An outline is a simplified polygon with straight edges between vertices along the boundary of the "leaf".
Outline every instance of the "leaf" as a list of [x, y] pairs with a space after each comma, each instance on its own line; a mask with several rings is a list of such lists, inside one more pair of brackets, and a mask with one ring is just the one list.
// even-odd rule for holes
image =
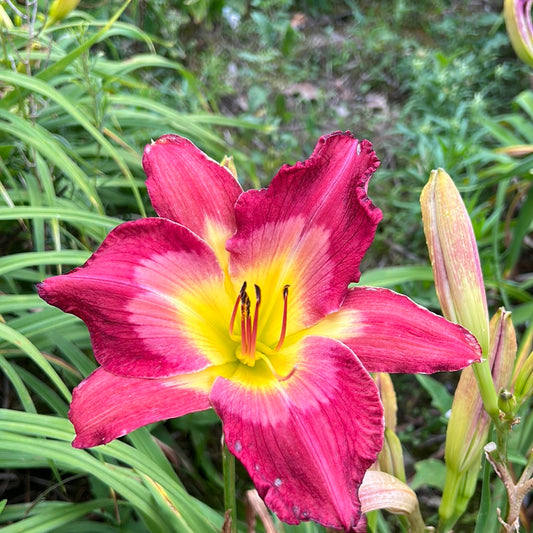
[[[33, 148], [41, 154], [44, 158], [60, 168], [65, 175], [85, 194], [93, 207], [98, 213], [103, 213], [103, 208], [99, 197], [94, 186], [91, 185], [91, 181], [88, 177], [72, 160], [65, 152], [62, 146], [53, 136], [49, 131], [37, 124], [33, 124], [14, 114], [6, 110], [0, 109], [0, 119], [4, 119], [0, 124], [0, 130], [22, 141], [25, 145]], [[0, 79], [6, 75], [11, 76], [11, 72], [4, 69], [0, 69]]]
[[437, 488], [442, 492], [444, 489], [446, 474], [446, 468], [443, 462], [436, 459], [426, 459], [415, 463], [415, 469], [416, 473], [411, 482], [410, 485], [413, 490], [417, 490], [424, 485]]
[[359, 285], [385, 287], [392, 287], [405, 282], [414, 281], [433, 281], [433, 273], [430, 266], [403, 266], [401, 267], [393, 267], [379, 268], [368, 270], [361, 275]]
[[61, 393], [66, 400], [70, 402], [71, 396], [70, 392], [54, 369], [38, 349], [23, 335], [14, 329], [5, 324], [0, 323], [0, 338], [4, 339], [15, 346], [28, 356], [45, 374]]
[[41, 265], [54, 265], [63, 264], [78, 266], [84, 263], [91, 254], [85, 251], [71, 250], [65, 250], [61, 251], [24, 252], [0, 258], [0, 277], [5, 274], [14, 270]]
[[415, 376], [418, 381], [426, 391], [432, 397], [431, 405], [436, 408], [444, 415], [451, 410], [453, 400], [453, 396], [447, 391], [446, 387], [434, 378], [430, 376], [421, 374], [416, 374]]
[[47, 502], [43, 504], [38, 504], [32, 508], [30, 516], [12, 524], [2, 527], [2, 533], [44, 533], [50, 531], [54, 532], [61, 526], [69, 523], [87, 514], [107, 508], [108, 512], [112, 512], [113, 508], [113, 502], [109, 499], [105, 500], [100, 499], [76, 504], [61, 502]]
[[128, 181], [136, 201], [140, 213], [144, 218], [146, 214], [138, 188], [128, 167], [120, 156], [115, 148], [103, 135], [88, 119], [77, 106], [72, 103], [53, 87], [40, 79], [9, 70], [4, 70], [1, 74], [4, 83], [8, 83], [14, 86], [23, 87], [36, 94], [40, 94], [45, 97], [56, 102], [63, 110], [71, 116], [74, 121], [86, 130], [108, 154], [116, 163]]

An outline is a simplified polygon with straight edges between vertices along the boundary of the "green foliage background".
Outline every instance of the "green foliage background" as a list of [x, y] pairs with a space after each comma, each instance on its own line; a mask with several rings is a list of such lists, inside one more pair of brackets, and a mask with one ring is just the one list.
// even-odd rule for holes
[[[220, 531], [223, 521], [219, 431], [213, 413], [199, 413], [140, 430], [99, 450], [76, 450], [69, 446], [74, 434], [66, 416], [72, 388], [95, 368], [86, 327], [76, 318], [45, 305], [36, 295], [35, 283], [83, 263], [116, 224], [151, 214], [140, 161], [143, 145], [167, 132], [185, 135], [216, 159], [233, 154], [244, 186], [266, 185], [281, 164], [306, 158], [320, 135], [341, 128], [372, 140], [383, 165], [371, 183], [369, 194], [386, 215], [364, 266], [363, 284], [386, 286], [407, 293], [418, 302], [438, 310], [423, 234], [417, 197], [432, 168], [443, 166], [462, 190], [474, 224], [492, 311], [502, 304], [511, 311], [525, 350], [532, 337], [533, 101], [530, 72], [513, 56], [497, 3], [456, 1], [345, 1], [247, 0], [84, 2], [64, 20], [44, 29], [48, 2], [0, 3], [15, 25], [0, 27], [0, 367], [3, 373], [0, 419], [0, 487], [6, 498], [0, 520], [6, 532], [87, 531], [114, 531]], [[400, 437], [410, 461], [408, 473], [416, 486], [429, 523], [436, 523], [434, 495], [439, 493], [446, 414], [457, 375], [417, 380], [412, 376], [395, 376], [400, 406]], [[517, 452], [524, 453], [533, 440], [533, 425], [526, 412], [514, 436]], [[480, 505], [478, 496], [455, 531], [471, 531]], [[401, 531], [401, 522], [381, 516], [374, 525], [377, 531]], [[318, 525], [304, 524], [297, 528], [279, 525], [281, 531], [324, 531]], [[238, 472], [239, 497], [251, 486], [243, 470]], [[503, 505], [501, 489], [495, 481], [492, 505]]]

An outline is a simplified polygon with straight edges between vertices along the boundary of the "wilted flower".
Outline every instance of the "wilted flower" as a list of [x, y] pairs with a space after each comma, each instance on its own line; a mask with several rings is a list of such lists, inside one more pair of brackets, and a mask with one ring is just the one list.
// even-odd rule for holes
[[370, 143], [339, 132], [320, 139], [309, 161], [282, 167], [267, 189], [243, 192], [231, 171], [210, 159], [186, 139], [168, 135], [146, 147], [143, 162], [148, 177], [147, 188], [159, 217], [127, 222], [114, 229], [83, 267], [43, 282], [38, 291], [46, 301], [85, 320], [100, 367], [75, 389], [70, 413], [77, 435], [73, 446], [88, 447], [106, 443], [145, 424], [213, 407], [222, 420], [225, 440], [230, 451], [244, 464], [265, 503], [283, 520], [293, 524], [310, 519], [327, 526], [352, 530], [360, 520], [359, 486], [368, 467], [375, 461], [383, 440], [383, 411], [376, 386], [368, 372], [429, 372], [458, 369], [480, 359], [479, 345], [465, 329], [433, 314], [390, 290], [360, 287], [349, 289], [347, 285], [359, 279], [359, 263], [372, 241], [381, 213], [367, 197], [367, 183], [378, 164]]
[[384, 472], [369, 470], [365, 475], [360, 491], [362, 510], [366, 513], [374, 510], [385, 509], [394, 514], [400, 514], [406, 516], [409, 524], [409, 531], [415, 533], [423, 533], [426, 529], [420, 512], [418, 500], [414, 491], [402, 481], [391, 475]]

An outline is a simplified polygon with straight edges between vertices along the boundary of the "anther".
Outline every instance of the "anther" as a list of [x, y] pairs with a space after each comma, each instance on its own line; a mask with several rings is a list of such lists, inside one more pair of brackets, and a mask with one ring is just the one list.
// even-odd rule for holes
[[246, 292], [246, 288], [247, 284], [245, 280], [239, 292], [239, 295], [237, 296], [235, 304], [232, 312], [230, 320], [229, 329], [230, 335], [233, 335], [236, 316], [238, 310], [239, 304], [242, 300], [243, 294], [247, 293]]

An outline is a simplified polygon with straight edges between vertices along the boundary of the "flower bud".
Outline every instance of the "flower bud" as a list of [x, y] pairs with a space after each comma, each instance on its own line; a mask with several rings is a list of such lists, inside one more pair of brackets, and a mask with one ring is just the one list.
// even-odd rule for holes
[[486, 356], [488, 347], [488, 313], [484, 285], [475, 238], [471, 222], [459, 192], [450, 176], [442, 169], [432, 171], [428, 182], [422, 192], [420, 201], [425, 234], [434, 274], [437, 295], [444, 315], [448, 320], [461, 324], [475, 335]]
[[396, 396], [391, 377], [388, 373], [375, 373], [374, 377], [380, 396], [381, 401], [383, 405], [384, 411], [385, 427], [390, 429], [394, 432], [396, 430], [397, 418], [397, 405]]
[[383, 447], [378, 456], [378, 460], [379, 470], [387, 473], [404, 482], [406, 481], [406, 479], [401, 442], [395, 432], [387, 426], [385, 429]]
[[505, 419], [510, 421], [514, 420], [514, 414], [516, 410], [517, 404], [516, 398], [514, 396], [511, 392], [505, 389], [501, 389], [498, 396], [498, 405], [500, 409], [503, 413]]
[[11, 29], [15, 26], [14, 25], [11, 19], [1, 4], [0, 7], [0, 27], [2, 27], [6, 29]]
[[511, 317], [511, 313], [500, 307], [490, 322], [490, 341], [489, 360], [491, 368], [491, 372], [496, 390], [506, 389], [510, 381], [517, 352], [517, 344], [515, 331]]
[[515, 371], [516, 379], [514, 379], [514, 395], [517, 401], [519, 407], [527, 401], [533, 392], [533, 352], [531, 352], [525, 360]]
[[54, 0], [51, 5], [49, 11], [48, 15], [48, 19], [46, 23], [46, 27], [51, 25], [64, 19], [70, 12], [76, 8], [80, 0]]
[[529, 0], [504, 0], [504, 16], [507, 32], [512, 45], [518, 57], [526, 64], [533, 66], [533, 28], [530, 11], [531, 7]]
[[235, 165], [233, 157], [225, 155], [220, 164], [222, 166], [228, 169], [237, 181], [238, 178], [237, 169]]
[[395, 432], [397, 421], [397, 404], [395, 392], [391, 377], [388, 373], [375, 373], [374, 377], [384, 409], [385, 430], [383, 447], [378, 457], [378, 465], [380, 470], [394, 476], [404, 482], [406, 481], [402, 447], [399, 439]]

